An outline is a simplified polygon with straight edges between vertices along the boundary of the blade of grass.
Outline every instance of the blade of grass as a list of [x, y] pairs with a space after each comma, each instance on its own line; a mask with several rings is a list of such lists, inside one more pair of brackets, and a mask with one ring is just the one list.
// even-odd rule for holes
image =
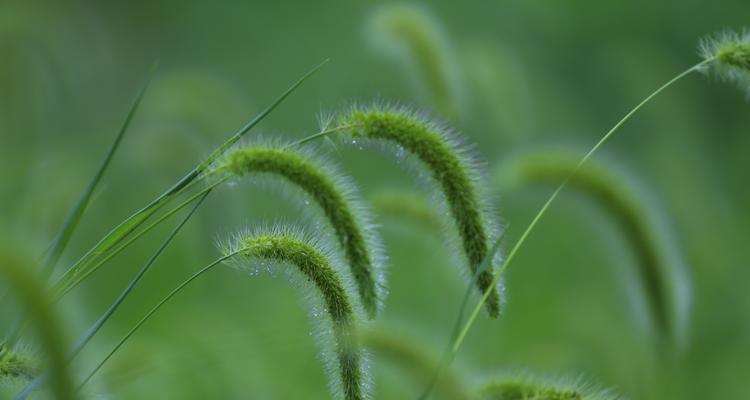
[[45, 258], [43, 266], [41, 270], [42, 279], [46, 281], [56, 265], [91, 200], [93, 193], [100, 181], [119, 147], [126, 132], [141, 102], [158, 66], [158, 62], [155, 62], [147, 76], [146, 80], [131, 106], [121, 127], [109, 149], [102, 163], [94, 176], [67, 217], [52, 244]]
[[[199, 200], [189, 212], [173, 230], [156, 251], [136, 274], [128, 285], [113, 303], [100, 317], [79, 339], [74, 345], [68, 356], [68, 362], [78, 355], [94, 336], [114, 313], [121, 304], [155, 262], [181, 229], [188, 221], [210, 193], [210, 190], [204, 192]], [[29, 393], [44, 384], [49, 376], [46, 372], [36, 378], [23, 389], [22, 393]]]
[[102, 265], [118, 254], [137, 240], [142, 236], [153, 229], [170, 216], [184, 208], [203, 195], [211, 191], [229, 178], [223, 178], [213, 183], [207, 187], [189, 197], [181, 203], [159, 217], [146, 227], [129, 237], [126, 241], [116, 248], [109, 252], [84, 274], [71, 284], [63, 287], [53, 286], [52, 291], [54, 300], [57, 301], [70, 291], [78, 283], [93, 273]]
[[160, 208], [191, 183], [201, 176], [208, 166], [268, 115], [305, 81], [329, 61], [325, 60], [301, 77], [265, 109], [208, 156], [207, 158], [169, 189], [150, 203], [126, 219], [107, 234], [59, 279], [55, 286], [60, 287], [74, 287], [83, 280], [78, 278], [82, 275], [88, 276], [91, 272], [91, 265], [94, 259], [108, 251], [136, 229]]
[[[620, 120], [589, 150], [579, 162], [576, 167], [556, 189], [540, 209], [514, 245], [493, 279], [490, 289], [496, 285], [499, 278], [506, 270], [520, 248], [559, 194], [567, 185], [570, 180], [599, 148], [626, 122], [639, 110], [666, 89], [678, 81], [694, 72], [699, 71], [708, 64], [712, 63], [715, 59], [709, 58], [689, 68], [668, 81], [649, 95], [632, 109]], [[446, 365], [438, 367], [438, 371], [450, 364], [455, 357], [486, 300], [492, 291], [487, 289], [483, 294], [480, 300], [471, 313], [456, 337], [451, 339], [450, 354], [445, 360]], [[420, 399], [427, 399], [434, 385], [434, 379], [421, 394]], [[484, 261], [491, 260], [498, 248], [502, 238], [499, 238], [497, 243], [493, 247], [494, 251], [487, 254]], [[459, 311], [458, 325], [462, 323], [464, 309]]]

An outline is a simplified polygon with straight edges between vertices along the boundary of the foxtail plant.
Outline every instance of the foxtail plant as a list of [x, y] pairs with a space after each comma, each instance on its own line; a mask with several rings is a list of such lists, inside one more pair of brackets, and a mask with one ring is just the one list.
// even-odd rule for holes
[[710, 62], [705, 70], [712, 70], [720, 77], [728, 81], [737, 83], [746, 90], [747, 95], [750, 96], [750, 29], [744, 29], [741, 33], [729, 31], [714, 35], [703, 40], [700, 45], [700, 51], [705, 60]]
[[331, 389], [336, 398], [351, 400], [365, 399], [369, 397], [369, 384], [365, 366], [367, 360], [357, 341], [356, 332], [362, 311], [343, 267], [326, 244], [296, 229], [278, 225], [270, 229], [261, 229], [255, 232], [239, 234], [222, 247], [223, 255], [191, 276], [175, 288], [143, 317], [119, 342], [85, 379], [81, 385], [85, 385], [104, 364], [157, 310], [194, 280], [221, 263], [227, 263], [241, 270], [259, 271], [258, 265], [264, 265], [268, 270], [273, 266], [294, 268], [290, 275], [293, 280], [301, 282], [309, 291], [324, 310], [330, 325], [322, 329], [323, 353], [327, 363]]
[[363, 141], [385, 142], [394, 146], [400, 152], [407, 152], [417, 158], [440, 188], [442, 195], [458, 234], [462, 254], [469, 267], [470, 275], [478, 273], [476, 284], [480, 291], [489, 293], [486, 304], [487, 310], [492, 317], [497, 317], [500, 312], [500, 298], [491, 267], [486, 270], [478, 271], [483, 260], [487, 257], [499, 262], [499, 255], [489, 254], [491, 242], [498, 236], [495, 217], [488, 206], [475, 164], [464, 147], [460, 147], [449, 131], [436, 123], [414, 113], [403, 109], [371, 106], [357, 107], [340, 117], [340, 125], [352, 127], [348, 132], [352, 143]]
[[617, 397], [608, 392], [594, 389], [589, 386], [576, 381], [566, 382], [551, 382], [527, 376], [520, 377], [500, 377], [488, 379], [481, 383], [474, 392], [472, 398], [474, 400], [617, 400]]
[[368, 38], [381, 53], [405, 65], [414, 79], [421, 82], [422, 90], [441, 115], [445, 117], [459, 117], [465, 110], [466, 95], [463, 90], [459, 66], [451, 61], [457, 58], [453, 56], [453, 51], [439, 24], [424, 8], [413, 5], [401, 4], [387, 4], [374, 11], [368, 22]]
[[630, 177], [604, 163], [590, 163], [572, 174], [579, 160], [571, 154], [560, 151], [550, 151], [516, 155], [501, 165], [497, 172], [503, 185], [513, 187], [529, 183], [556, 183], [571, 175], [569, 185], [596, 201], [622, 227], [622, 231], [631, 244], [637, 256], [637, 270], [646, 298], [646, 305], [650, 309], [654, 327], [661, 337], [683, 342], [689, 315], [690, 291], [685, 268], [660, 220], [660, 214], [646, 195]]
[[329, 164], [316, 156], [314, 150], [288, 144], [274, 143], [263, 143], [239, 147], [228, 152], [226, 156], [215, 165], [211, 172], [220, 176], [241, 177], [247, 175], [268, 174], [281, 177], [299, 188], [317, 203], [332, 227], [343, 250], [356, 284], [363, 305], [369, 317], [374, 319], [385, 296], [385, 283], [381, 242], [374, 228], [367, 208], [361, 200], [353, 183]]

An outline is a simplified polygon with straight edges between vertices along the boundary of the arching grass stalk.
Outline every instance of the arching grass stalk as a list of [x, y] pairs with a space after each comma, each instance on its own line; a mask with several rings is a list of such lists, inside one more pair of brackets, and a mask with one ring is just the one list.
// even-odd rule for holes
[[[63, 340], [60, 331], [60, 325], [47, 298], [43, 285], [35, 279], [33, 275], [28, 271], [32, 270], [21, 266], [28, 266], [22, 260], [5, 249], [0, 249], [0, 278], [9, 284], [20, 304], [24, 307], [29, 320], [35, 324], [40, 345], [46, 357], [46, 362], [49, 368], [51, 388], [57, 399], [70, 400], [74, 399], [72, 383], [66, 361]], [[25, 397], [23, 393], [16, 398], [21, 399]]]
[[342, 174], [332, 165], [316, 155], [315, 149], [305, 149], [280, 143], [260, 143], [232, 149], [224, 158], [216, 163], [209, 173], [224, 177], [242, 177], [246, 175], [268, 174], [282, 178], [301, 190], [319, 206], [334, 232], [342, 249], [353, 276], [364, 307], [369, 317], [374, 319], [385, 296], [385, 279], [381, 241], [373, 226], [369, 211], [360, 198], [358, 191], [350, 179]]
[[[448, 130], [429, 120], [406, 110], [373, 106], [353, 109], [350, 113], [340, 116], [341, 123], [354, 125], [350, 132], [352, 142], [363, 141], [373, 141], [389, 143], [397, 148], [397, 153], [409, 153], [416, 157], [439, 187], [453, 224], [457, 230], [460, 252], [472, 275], [476, 272], [483, 260], [489, 256], [491, 261], [499, 261], [500, 256], [496, 253], [488, 254], [491, 241], [497, 236], [496, 219], [482, 190], [486, 188], [481, 181], [475, 167], [475, 163]], [[487, 269], [479, 272], [478, 279], [474, 281], [481, 292], [487, 291], [488, 299], [485, 304], [491, 317], [498, 317], [500, 310], [500, 296], [496, 287], [498, 280], [493, 278], [491, 263]]]
[[55, 287], [65, 288], [64, 293], [66, 293], [82, 281], [86, 276], [90, 275], [93, 264], [98, 267], [103, 264], [94, 264], [98, 258], [121, 242], [161, 208], [200, 177], [210, 165], [228, 149], [238, 141], [269, 114], [307, 79], [320, 69], [329, 60], [325, 60], [304, 75], [291, 86], [280, 96], [259, 114], [244, 126], [229, 139], [216, 149], [202, 162], [170, 188], [147, 205], [116, 226], [85, 254], [56, 282]]
[[[566, 187], [571, 178], [608, 139], [626, 122], [638, 111], [666, 89], [687, 76], [710, 66], [718, 60], [715, 54], [706, 57], [703, 61], [691, 67], [674, 77], [654, 91], [631, 110], [606, 133], [581, 159], [572, 172], [554, 191], [534, 217], [512, 248], [507, 257], [500, 267], [499, 274], [493, 278], [493, 283], [505, 271], [525, 241], [562, 190]], [[479, 301], [470, 314], [466, 322], [462, 321], [463, 309], [459, 313], [459, 318], [456, 322], [457, 326], [463, 325], [458, 334], [452, 341], [450, 348], [451, 357], [447, 358], [447, 362], [451, 361], [455, 356], [474, 322], [482, 306], [491, 295], [491, 290], [486, 290]], [[431, 392], [431, 387], [427, 387], [423, 396], [424, 399]]]
[[592, 162], [571, 176], [577, 165], [578, 159], [571, 154], [550, 151], [521, 154], [511, 158], [498, 170], [506, 185], [557, 182], [571, 175], [569, 185], [594, 200], [620, 225], [625, 236], [636, 254], [636, 271], [643, 288], [654, 327], [660, 339], [669, 339], [678, 344], [683, 341], [689, 313], [690, 291], [681, 258], [675, 253], [671, 241], [658, 220], [659, 214], [645, 195], [628, 176], [605, 164]]
[[132, 335], [159, 309], [168, 301], [196, 279], [221, 263], [230, 261], [244, 269], [248, 263], [262, 262], [294, 266], [311, 289], [316, 291], [328, 314], [331, 322], [330, 331], [333, 335], [336, 370], [328, 372], [334, 374], [332, 388], [336, 396], [349, 400], [363, 399], [367, 397], [366, 378], [363, 367], [362, 353], [358, 347], [355, 330], [358, 318], [356, 304], [348, 292], [345, 282], [340, 274], [341, 266], [334, 267], [334, 262], [328, 251], [310, 237], [288, 228], [279, 227], [269, 230], [264, 230], [257, 233], [239, 235], [229, 244], [224, 247], [224, 255], [215, 260], [195, 273], [175, 288], [149, 311], [116, 345], [82, 382], [79, 386], [79, 391]]

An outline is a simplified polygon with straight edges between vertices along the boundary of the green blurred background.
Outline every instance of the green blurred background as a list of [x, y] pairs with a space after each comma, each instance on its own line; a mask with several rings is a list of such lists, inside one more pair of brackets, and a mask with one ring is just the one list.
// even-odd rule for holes
[[[300, 137], [317, 131], [319, 113], [345, 109], [353, 102], [394, 102], [430, 112], [440, 106], [421, 90], [414, 73], [373, 44], [367, 24], [380, 2], [216, 2], [151, 0], [126, 2], [4, 0], [0, 1], [0, 225], [4, 234], [14, 236], [30, 253], [41, 254], [92, 175], [155, 59], [161, 63], [124, 143], [62, 261], [62, 271], [114, 225], [161, 192], [314, 65], [329, 57], [331, 61], [255, 130], [266, 136]], [[528, 241], [505, 276], [507, 305], [499, 321], [481, 315], [454, 365], [469, 383], [495, 372], [529, 371], [545, 376], [579, 377], [632, 399], [742, 399], [748, 391], [750, 343], [750, 268], [741, 248], [750, 236], [750, 191], [747, 184], [750, 114], [743, 90], [696, 74], [667, 91], [626, 125], [597, 158], [613, 160], [647, 187], [669, 220], [694, 285], [689, 340], [683, 352], [667, 363], [643, 335], [633, 309], [634, 295], [622, 275], [634, 261], [618, 227], [592, 203], [571, 192], [564, 193]], [[697, 62], [698, 38], [726, 27], [739, 28], [748, 23], [750, 8], [746, 1], [573, 1], [432, 2], [422, 5], [440, 27], [459, 83], [464, 110], [457, 116], [441, 116], [473, 143], [491, 173], [514, 152], [560, 145], [582, 153], [631, 107], [668, 79]], [[202, 278], [145, 326], [102, 371], [91, 391], [113, 398], [328, 398], [326, 382], [311, 329], [308, 307], [286, 280], [263, 275], [251, 278], [223, 267]], [[378, 217], [389, 258], [389, 296], [383, 317], [373, 325], [413, 340], [437, 357], [446, 344], [466, 284], [450, 263], [440, 233], [418, 223], [385, 215]], [[241, 228], [280, 218], [296, 222], [303, 215], [293, 202], [254, 184], [221, 189], [197, 214], [75, 366], [86, 372], [149, 307], [184, 277], [216, 257], [215, 241]], [[61, 306], [69, 340], [78, 336], [104, 310], [171, 228], [167, 224], [115, 259], [77, 289]], [[414, 178], [382, 152], [321, 144], [370, 198], [386, 187], [416, 187]], [[523, 186], [505, 192], [490, 172], [489, 184], [506, 228], [506, 250], [513, 244], [553, 187]], [[376, 398], [414, 398], [424, 384], [403, 374], [403, 366], [376, 357], [372, 368]]]

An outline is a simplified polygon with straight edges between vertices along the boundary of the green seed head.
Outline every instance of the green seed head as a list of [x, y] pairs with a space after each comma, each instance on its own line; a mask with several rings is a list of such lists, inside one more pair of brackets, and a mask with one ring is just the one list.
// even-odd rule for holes
[[[343, 123], [353, 126], [349, 134], [353, 142], [362, 141], [372, 141], [385, 142], [394, 146], [398, 153], [407, 153], [415, 157], [423, 168], [440, 189], [440, 196], [444, 201], [449, 215], [458, 233], [458, 239], [463, 257], [469, 266], [469, 272], [473, 275], [489, 252], [490, 245], [498, 235], [493, 223], [495, 218], [482, 191], [482, 186], [474, 163], [466, 150], [459, 146], [446, 129], [427, 119], [405, 110], [385, 107], [365, 107], [357, 108], [342, 117]], [[489, 314], [495, 317], [499, 315], [500, 305], [500, 297], [496, 288], [492, 288], [486, 304]], [[491, 288], [493, 276], [491, 269], [479, 273], [477, 285], [482, 293]], [[499, 263], [499, 256], [494, 261]]]
[[683, 259], [677, 250], [671, 232], [656, 201], [639, 182], [613, 163], [591, 162], [578, 169], [580, 156], [574, 152], [558, 150], [520, 153], [508, 158], [496, 171], [501, 185], [551, 184], [556, 185], [575, 173], [570, 179], [569, 186], [597, 203], [620, 227], [624, 237], [629, 243], [636, 258], [636, 275], [643, 289], [644, 302], [652, 317], [652, 327], [659, 338], [672, 339], [678, 346], [684, 341], [689, 319], [691, 293], [689, 281]]
[[617, 400], [616, 396], [612, 396], [609, 392], [595, 389], [579, 380], [568, 381], [559, 379], [549, 381], [527, 376], [519, 377], [497, 377], [488, 379], [477, 388], [472, 399], [479, 400]]
[[300, 189], [318, 205], [333, 229], [354, 277], [362, 303], [369, 317], [374, 319], [386, 295], [384, 269], [384, 259], [381, 242], [371, 220], [369, 211], [361, 200], [354, 185], [327, 162], [314, 155], [313, 150], [291, 148], [283, 144], [270, 144], [266, 143], [239, 147], [231, 151], [215, 168], [215, 172], [224, 172], [237, 177], [253, 174], [265, 174], [280, 177]]
[[744, 30], [740, 33], [728, 31], [703, 40], [700, 45], [700, 50], [703, 57], [708, 60], [715, 60], [712, 64], [714, 69], [718, 75], [727, 80], [736, 82], [745, 88], [750, 96], [750, 30]]
[[321, 242], [297, 230], [279, 224], [275, 228], [261, 229], [256, 232], [241, 234], [223, 249], [226, 255], [238, 253], [239, 257], [231, 257], [232, 263], [243, 269], [263, 267], [267, 269], [284, 268], [294, 280], [299, 282], [299, 286], [307, 289], [327, 316], [327, 322], [320, 327], [321, 333], [317, 336], [322, 340], [323, 353], [329, 372], [332, 391], [337, 398], [352, 400], [364, 399], [368, 397], [369, 385], [365, 371], [366, 357], [360, 349], [356, 336], [356, 327], [359, 319], [358, 305], [347, 282], [343, 269], [331, 251]]
[[386, 4], [375, 10], [370, 17], [367, 26], [368, 37], [376, 49], [400, 63], [410, 72], [416, 82], [421, 83], [420, 88], [424, 95], [443, 117], [459, 117], [465, 110], [466, 95], [464, 91], [459, 67], [452, 61], [457, 59], [440, 25], [424, 7], [402, 4]]

